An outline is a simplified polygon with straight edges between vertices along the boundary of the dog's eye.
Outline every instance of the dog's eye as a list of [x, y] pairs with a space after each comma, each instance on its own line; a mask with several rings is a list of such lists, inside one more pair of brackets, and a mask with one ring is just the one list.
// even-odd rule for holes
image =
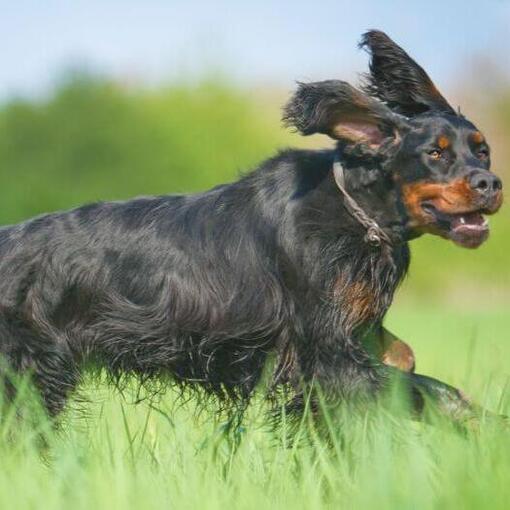
[[428, 154], [432, 159], [436, 159], [437, 160], [441, 158], [443, 153], [442, 152], [440, 149], [433, 149], [428, 152]]
[[489, 153], [488, 149], [484, 148], [476, 151], [476, 156], [481, 160], [485, 160], [489, 157]]

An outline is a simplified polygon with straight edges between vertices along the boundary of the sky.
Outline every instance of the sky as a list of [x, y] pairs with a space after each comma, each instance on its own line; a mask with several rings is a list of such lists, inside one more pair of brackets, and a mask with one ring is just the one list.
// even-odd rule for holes
[[491, 55], [502, 74], [510, 73], [508, 33], [510, 29], [510, 0], [489, 0], [482, 2], [470, 0], [380, 1], [307, 0], [281, 1], [260, 0], [251, 2], [226, 0], [206, 1], [145, 0], [136, 2], [128, 0], [0, 0], [0, 101], [15, 95], [38, 95], [47, 92], [66, 69], [83, 68], [138, 84], [152, 85], [171, 80], [193, 80], [214, 72], [221, 72], [244, 86], [276, 85], [290, 88], [295, 80], [310, 80], [333, 78], [351, 78], [366, 68], [366, 57], [356, 46], [361, 34], [370, 27], [384, 30], [418, 60], [440, 86], [451, 87], [476, 58]]

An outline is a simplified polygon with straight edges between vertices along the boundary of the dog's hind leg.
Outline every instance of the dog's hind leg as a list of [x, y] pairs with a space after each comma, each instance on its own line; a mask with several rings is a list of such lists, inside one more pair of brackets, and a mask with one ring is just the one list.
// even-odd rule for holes
[[50, 417], [55, 417], [64, 407], [70, 394], [75, 388], [79, 380], [79, 374], [77, 365], [67, 343], [62, 339], [50, 338], [38, 333], [19, 320], [14, 321], [8, 320], [3, 316], [0, 320], [0, 354], [2, 358], [2, 376], [4, 389], [7, 400], [11, 402], [15, 399], [20, 378], [26, 375], [30, 378], [41, 399], [42, 403]]
[[77, 385], [79, 380], [79, 373], [75, 363], [69, 353], [57, 348], [39, 352], [34, 364], [33, 380], [36, 387], [40, 393], [42, 402], [50, 417], [55, 417], [63, 410], [71, 393], [73, 392]]

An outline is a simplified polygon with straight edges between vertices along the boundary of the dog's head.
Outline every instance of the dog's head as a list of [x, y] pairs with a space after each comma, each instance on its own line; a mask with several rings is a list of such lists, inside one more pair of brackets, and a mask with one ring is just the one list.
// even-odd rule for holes
[[376, 162], [396, 190], [403, 223], [409, 239], [426, 232], [439, 235], [465, 247], [476, 248], [488, 238], [489, 228], [484, 216], [495, 213], [502, 204], [502, 184], [500, 179], [490, 171], [490, 149], [484, 136], [473, 124], [453, 109], [439, 92], [423, 69], [402, 49], [381, 31], [369, 31], [363, 37], [361, 44], [371, 55], [370, 69], [362, 92], [342, 81], [332, 80], [314, 83], [301, 83], [296, 93], [284, 109], [284, 121], [304, 134], [323, 133], [339, 141], [338, 147], [344, 157]]

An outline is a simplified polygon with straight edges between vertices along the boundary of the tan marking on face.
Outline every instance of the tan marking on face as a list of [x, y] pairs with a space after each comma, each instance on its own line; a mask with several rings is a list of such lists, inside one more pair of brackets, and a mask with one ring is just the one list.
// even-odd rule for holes
[[480, 144], [486, 141], [482, 133], [478, 131], [475, 132], [470, 135], [470, 137], [471, 141], [476, 144]]
[[451, 143], [450, 139], [446, 136], [444, 135], [442, 135], [438, 138], [437, 143], [439, 148], [443, 150], [448, 148], [451, 144]]
[[410, 219], [410, 228], [420, 228], [425, 232], [429, 232], [436, 233], [433, 223], [433, 218], [423, 210], [421, 206], [425, 202], [432, 204], [437, 210], [447, 214], [457, 214], [476, 209], [478, 196], [472, 189], [466, 179], [457, 179], [447, 184], [424, 182], [424, 181], [403, 185], [401, 189], [403, 201]]

